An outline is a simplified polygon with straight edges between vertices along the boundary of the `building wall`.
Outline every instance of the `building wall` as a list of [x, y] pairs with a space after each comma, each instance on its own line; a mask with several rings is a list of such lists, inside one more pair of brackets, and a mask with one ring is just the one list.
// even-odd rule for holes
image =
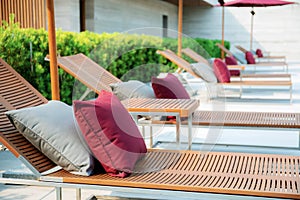
[[[256, 13], [254, 16], [253, 39], [253, 49], [260, 48], [269, 51], [273, 55], [286, 55], [289, 60], [300, 60], [300, 36], [300, 5], [288, 5], [286, 6], [255, 8], [254, 9]], [[222, 35], [222, 8], [216, 8], [184, 7], [183, 32], [192, 37], [197, 37], [215, 39], [221, 39]], [[238, 44], [249, 50], [250, 48], [251, 16], [250, 12], [252, 8], [235, 8], [225, 7], [225, 40], [230, 41], [232, 46], [230, 50], [238, 52], [234, 45]]]
[[55, 21], [56, 27], [57, 29], [61, 29], [65, 31], [69, 31], [78, 32], [80, 31], [80, 27], [79, 8], [79, 0], [76, 1], [72, 0], [56, 0], [54, 1], [55, 9]]
[[[144, 31], [139, 28], [152, 27], [162, 27], [162, 21], [163, 15], [168, 15], [168, 28], [177, 30], [177, 6], [158, 0], [114, 0], [86, 0], [88, 10], [90, 11], [89, 16], [87, 16], [87, 30], [93, 31], [99, 33], [106, 32], [110, 33], [115, 32], [137, 32], [141, 33]], [[161, 36], [163, 32], [158, 31], [157, 35]], [[152, 34], [157, 34], [155, 33], [149, 33]], [[147, 33], [147, 29], [145, 33]]]
[[[178, 37], [176, 32], [178, 20], [177, 15], [178, 10], [176, 5], [171, 4], [158, 0], [86, 0], [86, 29], [97, 33], [108, 32], [108, 33], [117, 32], [143, 33], [148, 34], [162, 36], [162, 32], [160, 29], [162, 26], [162, 15], [168, 15], [168, 36], [173, 37]], [[293, 60], [300, 59], [300, 36], [300, 4], [292, 5], [262, 8], [255, 8], [256, 13], [254, 17], [253, 49], [260, 48], [269, 51], [274, 55], [287, 55], [289, 60]], [[222, 7], [184, 7], [183, 14], [183, 33], [190, 37], [196, 37], [214, 39], [221, 39], [221, 27]], [[251, 8], [233, 8], [227, 7], [225, 10], [225, 40], [230, 41], [232, 45], [231, 51], [239, 51], [233, 46], [238, 44], [249, 50], [250, 46], [250, 42]], [[80, 28], [79, 9], [79, 1], [69, 0], [55, 0], [56, 20], [56, 27], [68, 31], [73, 31], [78, 32]], [[148, 27], [159, 27], [150, 32]]]

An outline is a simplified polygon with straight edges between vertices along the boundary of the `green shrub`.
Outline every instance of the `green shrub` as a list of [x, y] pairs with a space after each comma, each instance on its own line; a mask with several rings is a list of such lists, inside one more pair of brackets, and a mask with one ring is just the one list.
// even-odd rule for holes
[[[177, 53], [177, 39], [167, 38], [161, 38], [152, 36], [115, 33], [110, 34], [106, 33], [98, 34], [87, 31], [79, 33], [59, 31], [56, 31], [57, 53], [62, 56], [71, 55], [79, 53], [83, 53], [91, 58], [100, 65], [122, 80], [125, 81], [132, 79], [137, 79], [145, 82], [149, 82], [152, 76], [156, 76], [161, 72], [165, 72], [174, 71], [178, 67], [169, 61], [155, 52], [159, 49], [170, 49]], [[3, 22], [3, 26], [0, 29], [0, 57], [12, 66], [48, 99], [51, 99], [50, 75], [49, 62], [45, 61], [45, 57], [48, 53], [48, 33], [43, 29], [20, 29], [18, 24]], [[182, 43], [182, 48], [189, 47], [207, 58], [212, 57], [220, 57], [220, 52], [218, 48], [215, 48], [215, 43], [221, 41], [215, 40], [183, 38]], [[59, 68], [60, 94], [61, 100], [69, 104], [72, 104], [72, 95], [76, 94], [76, 99], [85, 90], [85, 86], [76, 87], [76, 92], [73, 90], [75, 82], [74, 78]], [[185, 57], [189, 62], [194, 62], [189, 58]], [[226, 42], [227, 48], [230, 44]]]

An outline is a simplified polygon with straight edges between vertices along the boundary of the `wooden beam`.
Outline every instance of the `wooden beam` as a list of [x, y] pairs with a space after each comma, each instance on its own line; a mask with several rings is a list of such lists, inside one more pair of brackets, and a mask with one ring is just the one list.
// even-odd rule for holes
[[182, 41], [182, 26], [183, 10], [183, 0], [178, 0], [178, 53], [177, 51], [178, 55], [179, 56], [181, 57]]
[[56, 38], [55, 27], [54, 8], [54, 0], [47, 0], [47, 8], [48, 28], [48, 34], [49, 46], [50, 66], [51, 89], [51, 91], [53, 100], [60, 100], [59, 92], [59, 88], [58, 69], [57, 63], [56, 46]]
[[[222, 8], [222, 45], [225, 46], [224, 43], [224, 26], [225, 28], [224, 24], [225, 22], [224, 18], [225, 12], [224, 14], [225, 10], [223, 5]], [[225, 51], [221, 50], [221, 58], [224, 59], [225, 57], [224, 52]]]
[[80, 32], [85, 31], [86, 29], [86, 8], [85, 4], [86, 6], [86, 1], [84, 0], [80, 0]]

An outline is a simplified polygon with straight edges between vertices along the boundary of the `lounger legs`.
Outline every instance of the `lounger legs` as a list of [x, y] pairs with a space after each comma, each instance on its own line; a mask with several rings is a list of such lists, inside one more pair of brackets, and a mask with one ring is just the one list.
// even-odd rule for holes
[[61, 187], [57, 187], [55, 188], [56, 192], [56, 200], [62, 200], [62, 188]]
[[300, 131], [299, 131], [298, 144], [299, 142], [298, 147], [300, 151]]
[[[62, 200], [62, 188], [60, 187], [55, 187], [56, 193], [56, 200]], [[81, 188], [76, 188], [76, 200], [81, 200], [81, 196], [82, 198], [81, 193]]]
[[76, 188], [76, 200], [81, 200], [81, 188]]
[[153, 128], [150, 124], [150, 146], [152, 149], [153, 145]]
[[290, 103], [292, 103], [292, 86], [290, 86]]
[[179, 150], [180, 147], [180, 124], [181, 122], [179, 114], [177, 114], [176, 117], [176, 143]]
[[188, 118], [188, 149], [191, 150], [192, 144], [192, 116], [191, 114]]

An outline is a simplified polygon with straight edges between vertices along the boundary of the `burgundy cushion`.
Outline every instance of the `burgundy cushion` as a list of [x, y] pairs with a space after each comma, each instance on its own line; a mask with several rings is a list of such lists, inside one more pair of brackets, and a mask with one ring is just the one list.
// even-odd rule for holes
[[190, 99], [190, 97], [186, 90], [182, 84], [174, 74], [168, 73], [166, 77], [162, 78], [152, 77], [151, 81], [154, 92], [157, 98], [172, 99]]
[[225, 63], [228, 65], [238, 65], [238, 64], [235, 58], [231, 56], [226, 56], [225, 59]]
[[230, 74], [230, 76], [240, 76], [240, 70], [232, 69], [233, 70], [229, 70]]
[[247, 61], [247, 64], [255, 64], [255, 62], [256, 64], [255, 59], [253, 55], [250, 51], [248, 51], [245, 53], [245, 57]]
[[[237, 61], [236, 60], [233, 56], [226, 56], [225, 59], [225, 63], [228, 65], [238, 65]], [[240, 76], [240, 70], [229, 70], [230, 74], [230, 76]]]
[[263, 57], [263, 54], [261, 49], [257, 49], [256, 51], [256, 55], [259, 57]]
[[224, 83], [229, 83], [230, 81], [230, 73], [227, 67], [227, 66], [221, 59], [217, 58], [214, 61], [213, 69], [216, 76], [219, 82]]
[[75, 116], [84, 137], [94, 155], [102, 165], [106, 172], [112, 176], [125, 177], [132, 173], [136, 163], [147, 151], [144, 140], [132, 118], [116, 96], [109, 92], [105, 91], [101, 91], [98, 98], [92, 101], [73, 101]]

